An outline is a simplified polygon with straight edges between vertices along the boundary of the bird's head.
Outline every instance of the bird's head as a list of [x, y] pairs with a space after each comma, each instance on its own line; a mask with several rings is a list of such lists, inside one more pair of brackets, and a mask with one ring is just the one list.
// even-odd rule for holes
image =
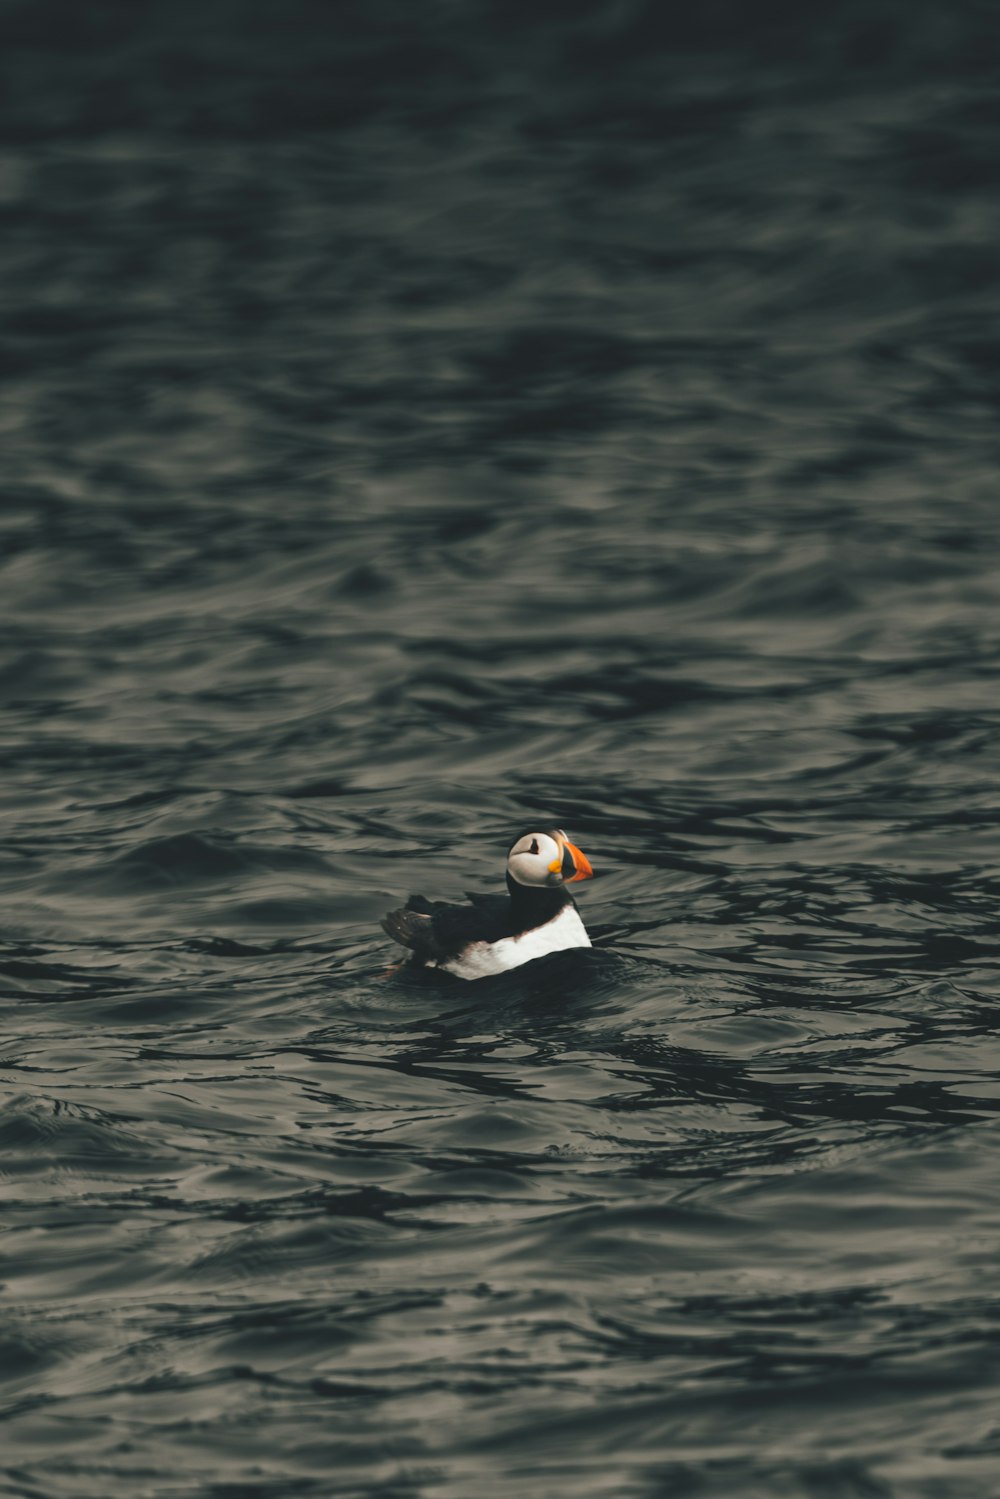
[[593, 877], [593, 870], [587, 858], [568, 838], [563, 830], [551, 830], [547, 832], [529, 832], [518, 838], [509, 851], [507, 861], [507, 875], [520, 886], [554, 887], [587, 879]]

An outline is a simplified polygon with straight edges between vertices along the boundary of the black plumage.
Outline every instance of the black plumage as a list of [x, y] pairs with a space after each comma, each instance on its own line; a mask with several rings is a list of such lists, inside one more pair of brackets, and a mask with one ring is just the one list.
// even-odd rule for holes
[[468, 893], [468, 905], [460, 905], [430, 901], [420, 895], [410, 896], [406, 906], [390, 912], [382, 920], [382, 927], [393, 940], [412, 951], [414, 961], [420, 964], [440, 962], [453, 958], [475, 943], [491, 943], [521, 935], [552, 920], [567, 905], [576, 905], [564, 887], [545, 888], [521, 886], [507, 874], [508, 895], [484, 895]]

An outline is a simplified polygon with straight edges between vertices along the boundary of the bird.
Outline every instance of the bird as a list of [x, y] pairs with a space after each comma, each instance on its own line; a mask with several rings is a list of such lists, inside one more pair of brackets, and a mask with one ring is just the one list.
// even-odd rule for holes
[[440, 970], [469, 981], [503, 973], [551, 953], [592, 945], [567, 885], [594, 877], [589, 860], [561, 829], [529, 832], [518, 837], [508, 850], [506, 868], [507, 895], [468, 895], [468, 905], [439, 902], [412, 895], [405, 906], [389, 912], [380, 923], [390, 938], [411, 951], [410, 964], [425, 969]]

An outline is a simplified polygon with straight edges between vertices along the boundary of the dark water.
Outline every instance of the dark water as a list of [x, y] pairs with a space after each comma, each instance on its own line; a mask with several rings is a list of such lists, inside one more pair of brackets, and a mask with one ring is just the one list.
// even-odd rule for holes
[[[2, 1494], [30, 1497], [381, 1495], [384, 1499], [987, 1496], [1000, 1492], [1000, 1042], [1000, 814], [998, 21], [992, 6], [707, 7], [680, 18], [653, 4], [308, 6], [6, 4], [0, 60], [2, 795]], [[378, 917], [412, 889], [443, 897], [498, 886], [511, 832], [565, 825], [599, 871], [580, 899], [598, 946], [474, 986], [392, 977]]]

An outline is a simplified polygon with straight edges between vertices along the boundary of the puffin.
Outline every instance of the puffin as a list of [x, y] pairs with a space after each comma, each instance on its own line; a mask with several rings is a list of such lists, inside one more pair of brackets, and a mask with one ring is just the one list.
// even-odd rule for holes
[[592, 946], [576, 904], [565, 886], [594, 877], [590, 862], [562, 829], [527, 833], [518, 837], [508, 851], [506, 869], [507, 895], [468, 895], [468, 904], [448, 904], [413, 895], [404, 907], [389, 912], [380, 924], [394, 941], [411, 950], [410, 963], [420, 968], [440, 970], [469, 981], [500, 974], [554, 952]]

